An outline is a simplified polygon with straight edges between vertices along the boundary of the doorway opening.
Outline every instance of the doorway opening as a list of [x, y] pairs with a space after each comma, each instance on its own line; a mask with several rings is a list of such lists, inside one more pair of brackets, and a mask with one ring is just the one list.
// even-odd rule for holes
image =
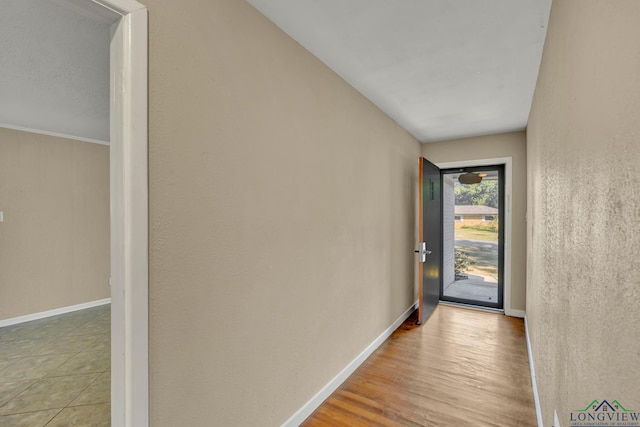
[[444, 301], [474, 305], [497, 309], [504, 309], [504, 237], [505, 223], [504, 206], [505, 194], [504, 165], [485, 166], [447, 169], [441, 170], [442, 195], [442, 276], [440, 299]]
[[[110, 68], [104, 76], [108, 79], [109, 113], [109, 184], [110, 202], [110, 206], [97, 205], [93, 208], [110, 214], [110, 255], [111, 315], [109, 326], [109, 312], [98, 312], [99, 318], [82, 331], [77, 331], [55, 349], [45, 350], [75, 354], [69, 341], [77, 341], [80, 347], [88, 342], [78, 332], [105, 332], [99, 348], [108, 351], [110, 339], [111, 357], [102, 357], [98, 364], [93, 360], [71, 372], [78, 377], [88, 365], [92, 371], [110, 364], [110, 369], [103, 372], [106, 386], [111, 376], [111, 423], [115, 426], [148, 426], [149, 413], [148, 396], [148, 258], [147, 111], [148, 39], [146, 7], [134, 0], [55, 0], [58, 4], [82, 16], [108, 25], [110, 63], [101, 64]], [[36, 43], [37, 50], [18, 49], [18, 64], [26, 64], [44, 77], [39, 77], [47, 88], [71, 87], [74, 94], [68, 102], [54, 101], [54, 107], [61, 109], [73, 103], [82, 93], [75, 84], [58, 85], [65, 70], [51, 70], [30, 59], [36, 56], [69, 67], [71, 63], [60, 52], [69, 51], [86, 52], [75, 45], [72, 40], [86, 36], [78, 28], [91, 28], [76, 19], [64, 20], [58, 14], [48, 13], [38, 21], [47, 28], [63, 27], [69, 32], [63, 37], [53, 37], [58, 44], [48, 49]], [[29, 175], [41, 181], [43, 176], [50, 180], [62, 170], [70, 176], [76, 174], [57, 166]], [[81, 124], [85, 113], [94, 120], [100, 118], [91, 105], [74, 113], [74, 124]], [[45, 130], [38, 133], [67, 137], [77, 133], [58, 128], [50, 129], [45, 126]], [[61, 367], [63, 362], [59, 358], [51, 365], [37, 364], [40, 379], [44, 376], [42, 366]], [[76, 323], [84, 319], [57, 319], [68, 327], [85, 325]], [[30, 3], [17, 16], [24, 16], [33, 10], [43, 11]], [[58, 110], [44, 117], [60, 126]], [[23, 122], [16, 130], [25, 130], [33, 133], [42, 126], [24, 126]], [[83, 203], [92, 202], [97, 196], [93, 194], [80, 199]], [[60, 401], [55, 407], [47, 405], [45, 413], [62, 408]], [[76, 259], [85, 260], [82, 250], [73, 252]], [[75, 400], [78, 394], [64, 392], [66, 398]], [[83, 168], [93, 169], [94, 163], [81, 162]], [[44, 348], [34, 339], [31, 350]], [[33, 408], [26, 413], [21, 406], [16, 414], [32, 414]], [[38, 334], [48, 331], [40, 321]], [[38, 93], [38, 85], [28, 84], [29, 89]], [[87, 402], [82, 400], [78, 406], [87, 411]], [[55, 310], [34, 314], [52, 316]], [[71, 390], [65, 380], [59, 380], [62, 387]], [[100, 92], [92, 88], [86, 92], [93, 96]], [[75, 65], [71, 67], [73, 76], [80, 73]], [[100, 394], [98, 403], [106, 405], [104, 396]], [[64, 269], [67, 264], [57, 263], [55, 269]], [[73, 192], [77, 192], [76, 181], [71, 181]], [[103, 261], [108, 257], [96, 251]], [[76, 151], [68, 151], [76, 160]], [[9, 110], [25, 111], [28, 107]], [[95, 142], [88, 138], [72, 138]], [[28, 348], [21, 348], [18, 352], [27, 352]], [[55, 158], [65, 157], [56, 152]], [[94, 151], [90, 158], [98, 158]], [[83, 226], [79, 232], [87, 234]], [[82, 25], [69, 26], [69, 22]], [[51, 94], [45, 93], [47, 101]], [[32, 392], [40, 390], [33, 386]], [[64, 188], [71, 186], [64, 182]]]

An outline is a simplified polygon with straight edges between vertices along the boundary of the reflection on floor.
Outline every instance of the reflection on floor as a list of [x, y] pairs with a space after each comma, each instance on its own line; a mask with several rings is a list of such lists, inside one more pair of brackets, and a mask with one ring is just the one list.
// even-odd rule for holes
[[497, 303], [498, 301], [498, 289], [497, 282], [494, 278], [478, 275], [468, 274], [468, 279], [458, 280], [452, 282], [444, 287], [444, 295], [450, 297], [484, 302]]
[[0, 328], [0, 426], [54, 427], [59, 426], [110, 426], [110, 304], [75, 312]]

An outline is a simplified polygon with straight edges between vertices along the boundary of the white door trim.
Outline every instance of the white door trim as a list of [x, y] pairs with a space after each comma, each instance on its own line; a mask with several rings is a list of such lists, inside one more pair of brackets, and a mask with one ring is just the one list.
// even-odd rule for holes
[[523, 317], [524, 313], [520, 310], [516, 310], [512, 309], [511, 304], [512, 283], [511, 278], [512, 238], [512, 157], [495, 158], [437, 163], [435, 164], [441, 169], [446, 169], [468, 167], [481, 166], [504, 165], [505, 169], [505, 225], [504, 248], [504, 293], [503, 297], [504, 311], [506, 315], [517, 317]]
[[122, 17], [113, 25], [110, 52], [110, 97], [111, 101], [110, 120], [111, 139], [110, 144], [111, 242], [111, 299], [112, 303], [111, 340], [111, 409], [113, 426], [134, 427], [145, 427], [149, 426], [148, 321], [148, 105], [147, 99], [148, 83], [148, 22], [146, 6], [132, 0], [85, 0], [87, 4], [96, 3], [118, 13]]

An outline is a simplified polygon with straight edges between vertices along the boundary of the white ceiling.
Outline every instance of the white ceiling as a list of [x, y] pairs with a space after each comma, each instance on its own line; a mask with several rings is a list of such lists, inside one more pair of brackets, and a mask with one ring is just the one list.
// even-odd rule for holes
[[[525, 129], [540, 61], [551, 0], [247, 0], [422, 142], [427, 142]], [[109, 27], [117, 17], [102, 8], [86, 9], [87, 0], [2, 0], [0, 19], [0, 125], [37, 130], [105, 142], [109, 140]]]
[[0, 18], [0, 51], [2, 55], [0, 62], [0, 126], [4, 126], [64, 135], [99, 142], [109, 142], [109, 58], [110, 26], [116, 17], [114, 13], [99, 7], [86, 9], [77, 5], [93, 3], [77, 0], [2, 0]]
[[422, 142], [428, 142], [520, 130], [526, 127], [546, 32], [551, 0], [260, 0], [246, 0], [322, 61]]

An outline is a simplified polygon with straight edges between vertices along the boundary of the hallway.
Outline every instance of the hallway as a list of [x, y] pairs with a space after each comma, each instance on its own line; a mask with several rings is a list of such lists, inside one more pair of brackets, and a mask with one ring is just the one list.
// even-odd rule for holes
[[303, 425], [307, 427], [316, 426], [497, 426], [536, 427], [536, 417], [529, 369], [523, 320], [499, 314], [449, 306], [441, 304], [422, 328], [415, 325], [415, 313], [384, 343], [372, 355], [358, 370], [311, 415]]

